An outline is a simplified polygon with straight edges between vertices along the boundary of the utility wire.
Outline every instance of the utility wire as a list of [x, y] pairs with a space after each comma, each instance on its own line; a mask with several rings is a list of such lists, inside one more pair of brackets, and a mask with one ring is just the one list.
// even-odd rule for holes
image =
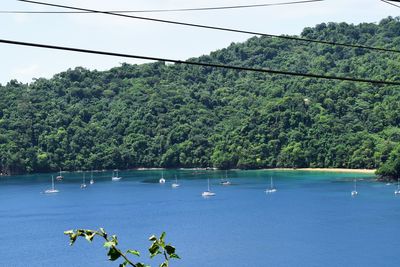
[[[295, 1], [285, 2], [271, 3], [248, 5], [222, 6], [216, 7], [209, 7], [191, 8], [169, 9], [160, 9], [138, 10], [123, 10], [107, 11], [105, 12], [118, 13], [153, 13], [172, 12], [176, 12], [199, 11], [222, 10], [232, 9], [253, 8], [257, 7], [280, 6], [298, 4], [305, 4], [307, 3], [322, 2], [326, 0], [307, 0], [305, 1]], [[0, 11], [0, 13], [25, 14], [71, 14], [69, 13], [77, 14], [81, 14], [94, 13], [90, 11]]]
[[146, 60], [159, 61], [169, 62], [178, 64], [182, 64], [199, 66], [216, 68], [220, 68], [231, 69], [241, 71], [249, 71], [273, 74], [276, 74], [311, 78], [346, 81], [368, 83], [386, 85], [400, 85], [400, 82], [393, 81], [364, 79], [348, 77], [333, 76], [329, 76], [309, 73], [304, 73], [285, 71], [275, 70], [263, 68], [254, 68], [238, 66], [219, 64], [210, 63], [206, 63], [191, 61], [183, 61], [174, 59], [170, 59], [155, 57], [134, 55], [103, 51], [85, 49], [69, 47], [49, 45], [43, 44], [26, 42], [16, 41], [12, 40], [0, 39], [0, 43], [33, 47], [51, 49], [92, 54], [112, 56], [130, 58]]
[[[398, 5], [385, 0], [380, 0], [380, 1], [388, 4], [396, 7], [400, 8], [400, 6]], [[400, 2], [400, 1], [393, 1], [396, 2]]]
[[346, 47], [356, 48], [387, 52], [400, 53], [400, 50], [390, 49], [386, 48], [365, 46], [363, 45], [342, 43], [327, 41], [311, 39], [289, 36], [268, 34], [264, 33], [226, 28], [204, 25], [189, 23], [174, 21], [143, 17], [114, 13], [105, 11], [101, 11], [76, 7], [41, 2], [26, 0], [17, 0], [17, 1], [35, 4], [56, 7], [76, 10], [97, 13], [130, 18], [143, 20], [164, 23], [193, 27], [215, 30], [247, 34], [276, 38], [289, 40], [293, 40], [311, 43], [319, 43], [327, 45], [341, 46]]

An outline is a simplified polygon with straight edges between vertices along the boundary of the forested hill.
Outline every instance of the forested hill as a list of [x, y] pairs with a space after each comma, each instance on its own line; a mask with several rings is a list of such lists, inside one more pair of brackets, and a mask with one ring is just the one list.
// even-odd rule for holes
[[[51, 79], [38, 79], [28, 85], [13, 80], [0, 88], [0, 156], [2, 173], [9, 173], [59, 170], [149, 167], [202, 167], [211, 166], [223, 168], [300, 167], [329, 167], [376, 168], [386, 161], [389, 167], [393, 165], [400, 154], [400, 87], [361, 83], [334, 81], [182, 65], [170, 65], [158, 62], [149, 64], [137, 65], [126, 64], [103, 72], [78, 68], [57, 74]], [[243, 43], [235, 43], [226, 48], [192, 60], [250, 67], [261, 67], [290, 71], [394, 81], [400, 81], [400, 54], [380, 52], [262, 37], [254, 37]], [[387, 18], [376, 24], [367, 23], [356, 25], [330, 23], [304, 29], [300, 37], [400, 49], [400, 18]]]

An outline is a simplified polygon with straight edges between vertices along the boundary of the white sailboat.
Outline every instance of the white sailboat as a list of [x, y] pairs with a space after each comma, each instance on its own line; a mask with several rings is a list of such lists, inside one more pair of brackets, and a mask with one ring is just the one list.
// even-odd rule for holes
[[397, 188], [394, 193], [396, 194], [394, 195], [400, 195], [400, 190], [399, 177], [397, 180]]
[[87, 187], [85, 177], [85, 171], [83, 174], [83, 181], [81, 185], [80, 186], [81, 189], [83, 189]]
[[163, 175], [163, 171], [162, 173], [162, 177], [159, 179], [159, 183], [161, 184], [165, 184], [166, 181]]
[[277, 191], [278, 190], [274, 187], [272, 175], [270, 178], [270, 187], [264, 191], [267, 193], [273, 193]]
[[116, 174], [115, 176], [114, 171], [113, 172], [112, 179], [111, 177], [112, 181], [118, 181], [122, 179], [122, 177], [119, 177], [118, 174], [118, 170], [115, 170]]
[[90, 185], [93, 185], [94, 184], [93, 171], [91, 171], [91, 174]]
[[207, 197], [214, 196], [217, 194], [213, 192], [210, 190], [210, 181], [208, 177], [208, 190], [203, 192], [202, 195], [203, 197]]
[[48, 189], [43, 192], [46, 194], [50, 194], [57, 193], [60, 191], [56, 189], [55, 190], [54, 181], [54, 176], [52, 176], [52, 185], [51, 189]]
[[354, 197], [358, 195], [357, 186], [357, 181], [358, 180], [354, 179], [354, 189], [351, 193], [351, 197], [352, 196]]
[[221, 180], [220, 184], [223, 185], [231, 185], [231, 183], [228, 179], [227, 174], [227, 170], [225, 173], [225, 179], [221, 179]]
[[175, 188], [179, 187], [180, 185], [178, 182], [177, 177], [175, 174], [175, 181], [176, 182], [172, 183], [172, 187]]
[[56, 176], [56, 180], [59, 181], [63, 180], [63, 177], [61, 173], [61, 167], [60, 169], [59, 174], [60, 175]]

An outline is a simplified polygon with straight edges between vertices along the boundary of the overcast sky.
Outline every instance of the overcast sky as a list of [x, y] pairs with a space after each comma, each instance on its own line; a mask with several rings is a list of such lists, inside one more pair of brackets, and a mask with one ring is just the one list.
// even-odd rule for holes
[[[196, 57], [227, 46], [233, 42], [242, 42], [251, 37], [250, 35], [215, 31], [122, 18], [101, 14], [0, 14], [0, 39], [5, 39], [116, 52], [184, 60], [191, 57]], [[275, 34], [299, 34], [304, 27], [313, 26], [322, 22], [344, 22], [357, 24], [361, 22], [379, 22], [383, 17], [400, 15], [400, 9], [377, 0], [328, 0], [321, 2], [295, 5], [226, 10], [160, 13], [141, 13], [136, 15], [240, 29]], [[13, 78], [23, 82], [31, 82], [33, 78], [45, 77], [50, 78], [55, 74], [77, 66], [81, 66], [91, 69], [105, 70], [119, 65], [123, 62], [134, 63], [142, 63], [138, 61], [111, 57], [14, 46], [0, 43], [0, 83], [5, 84]], [[179, 0], [45, 0], [49, 2], [100, 10], [127, 10], [183, 8], [271, 3], [284, 2], [289, 0], [201, 0], [194, 1]], [[11, 0], [1, 0], [0, 10], [49, 11], [61, 11], [61, 9], [34, 5]]]

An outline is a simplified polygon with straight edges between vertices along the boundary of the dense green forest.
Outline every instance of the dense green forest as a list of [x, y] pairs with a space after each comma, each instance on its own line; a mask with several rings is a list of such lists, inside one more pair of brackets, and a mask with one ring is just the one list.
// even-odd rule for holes
[[[62, 72], [49, 79], [37, 79], [27, 85], [14, 80], [0, 87], [0, 158], [1, 170], [3, 174], [63, 170], [151, 167], [169, 167], [267, 168], [274, 167], [311, 167], [382, 168], [384, 173], [400, 172], [400, 90], [399, 86], [387, 86], [362, 83], [334, 81], [174, 64], [156, 63], [137, 65], [123, 64], [107, 71], [90, 71], [80, 67]], [[253, 37], [243, 43], [233, 43], [228, 47], [191, 60], [212, 63], [220, 63], [250, 67], [262, 67], [281, 70], [372, 79], [400, 81], [400, 54], [373, 51], [263, 37]], [[324, 23], [303, 30], [300, 37], [400, 49], [400, 18], [388, 17], [378, 24], [368, 23], [353, 25], [342, 23]]]

